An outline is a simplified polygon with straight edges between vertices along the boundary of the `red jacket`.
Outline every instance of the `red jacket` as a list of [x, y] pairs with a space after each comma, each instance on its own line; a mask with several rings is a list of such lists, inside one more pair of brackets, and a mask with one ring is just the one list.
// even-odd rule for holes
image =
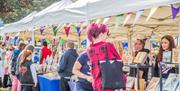
[[47, 56], [51, 56], [52, 55], [52, 51], [46, 47], [44, 47], [40, 50], [42, 51], [42, 56], [40, 62], [41, 65], [47, 57]]
[[[121, 60], [121, 58], [117, 52], [114, 46], [113, 45], [113, 44], [106, 42], [99, 42], [97, 43], [92, 45], [87, 49], [87, 53], [91, 63], [92, 63], [92, 67], [91, 72], [93, 78], [92, 82], [94, 91], [102, 91], [102, 84], [101, 77], [100, 66], [97, 64], [99, 63], [98, 60], [105, 60], [106, 58], [106, 48], [103, 46], [106, 46], [108, 51], [108, 57], [109, 59], [113, 59], [116, 58], [117, 60]], [[112, 90], [104, 90], [107, 91], [114, 91]]]

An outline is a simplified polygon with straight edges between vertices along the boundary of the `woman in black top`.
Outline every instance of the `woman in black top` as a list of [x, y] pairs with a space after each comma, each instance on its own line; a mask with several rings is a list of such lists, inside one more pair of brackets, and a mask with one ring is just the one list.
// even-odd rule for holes
[[[134, 47], [135, 51], [133, 55], [135, 58], [139, 51], [140, 52], [144, 52], [149, 53], [149, 49], [145, 49], [144, 46], [145, 48], [145, 40], [141, 39], [137, 39], [135, 42]], [[147, 81], [148, 79], [148, 68], [144, 68], [146, 69], [141, 69], [139, 70], [143, 71], [143, 76], [141, 77]], [[136, 74], [137, 72], [135, 68], [130, 68], [130, 72], [129, 76], [137, 77], [136, 76]], [[145, 62], [145, 64], [147, 64], [148, 66], [149, 62], [149, 58], [148, 56]]]
[[20, 80], [22, 88], [23, 88], [22, 91], [35, 91], [34, 88], [35, 86], [36, 88], [37, 83], [37, 79], [35, 67], [33, 64], [32, 59], [32, 55], [34, 48], [32, 45], [28, 45], [30, 46], [27, 46], [25, 50], [23, 52], [21, 56], [19, 71], [20, 71]]

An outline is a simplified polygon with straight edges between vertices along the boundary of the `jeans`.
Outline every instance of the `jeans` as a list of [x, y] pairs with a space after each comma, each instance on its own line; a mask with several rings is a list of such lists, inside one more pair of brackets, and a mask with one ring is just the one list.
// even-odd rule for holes
[[69, 79], [67, 79], [63, 77], [61, 77], [60, 84], [60, 91], [70, 91], [70, 88], [68, 84]]
[[93, 89], [92, 88], [88, 88], [84, 86], [83, 86], [80, 84], [76, 83], [75, 90], [76, 91], [93, 91]]

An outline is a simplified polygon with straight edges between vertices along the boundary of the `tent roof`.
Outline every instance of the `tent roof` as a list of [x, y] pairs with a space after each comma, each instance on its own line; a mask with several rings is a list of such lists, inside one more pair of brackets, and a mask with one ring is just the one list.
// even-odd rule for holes
[[[115, 2], [115, 1], [111, 0], [109, 3], [110, 0], [93, 0], [87, 1], [89, 0], [83, 1], [85, 0], [80, 0], [68, 6], [64, 9], [60, 10], [57, 12], [54, 11], [50, 13], [48, 13], [41, 18], [40, 18], [36, 20], [42, 23], [40, 24], [51, 24], [56, 22], [57, 24], [65, 22], [74, 22], [83, 20], [83, 21], [87, 19], [87, 17], [92, 17], [88, 19], [101, 18], [99, 15], [106, 16], [108, 16], [112, 14], [116, 15], [125, 12], [134, 11], [132, 16], [125, 26], [120, 25], [118, 30], [114, 30], [115, 21], [115, 17], [112, 17], [109, 22], [109, 26], [111, 34], [110, 39], [114, 41], [119, 40], [127, 40], [127, 38], [131, 33], [134, 40], [135, 38], [136, 37], [151, 37], [149, 36], [156, 37], [160, 37], [166, 34], [170, 34], [176, 36], [178, 35], [178, 24], [179, 16], [177, 16], [177, 18], [173, 20], [171, 17], [171, 8], [169, 4], [173, 3], [180, 2], [180, 1], [174, 0], [157, 0], [152, 2], [152, 0], [135, 0], [138, 2], [136, 3], [128, 3], [131, 2], [136, 2], [133, 0], [120, 0], [118, 1], [116, 0], [115, 5], [108, 4], [114, 2]], [[142, 9], [145, 8], [144, 13], [135, 25], [136, 26], [132, 26], [136, 13], [137, 10], [141, 10]], [[160, 6], [153, 16], [152, 16], [148, 22], [144, 22], [149, 14], [150, 10], [151, 9], [145, 9], [147, 8], [151, 8], [155, 6], [159, 6], [160, 4]], [[78, 40], [76, 31], [71, 31], [69, 35], [69, 39], [71, 39]], [[64, 30], [60, 30], [60, 31], [57, 36], [60, 36], [64, 38], [67, 38], [65, 34], [64, 35]], [[86, 37], [86, 30], [83, 30], [82, 33], [81, 39], [85, 39]], [[51, 28], [47, 28], [46, 33], [51, 34], [53, 37]], [[124, 21], [126, 15], [125, 13], [122, 20]], [[87, 8], [88, 10], [89, 15], [86, 14]], [[70, 13], [68, 13], [60, 12], [61, 11], [65, 11]], [[45, 16], [47, 20], [42, 20]], [[33, 23], [38, 25], [38, 22], [33, 21], [36, 23]], [[78, 14], [82, 13], [85, 15], [80, 15]], [[105, 7], [104, 8], [99, 6], [107, 6]], [[96, 5], [97, 6], [99, 7], [95, 9]], [[23, 30], [17, 30], [20, 31], [25, 31]], [[59, 16], [60, 17], [55, 17], [55, 16]], [[118, 4], [120, 5], [116, 5], [116, 3]], [[102, 8], [102, 10], [98, 9]], [[110, 14], [107, 13], [110, 12]], [[86, 18], [83, 17], [87, 16], [86, 17]]]
[[[108, 27], [109, 25], [111, 35], [109, 40], [112, 41], [123, 40], [127, 40], [129, 35], [132, 34], [132, 39], [149, 37], [154, 38], [159, 38], [167, 34], [175, 36], [178, 36], [178, 31], [179, 27], [178, 23], [180, 18], [179, 15], [174, 19], [171, 18], [171, 8], [169, 5], [165, 5], [158, 8], [158, 9], [150, 19], [147, 23], [146, 20], [146, 19], [149, 14], [150, 10], [151, 9], [146, 9], [141, 17], [135, 25], [136, 26], [132, 26], [134, 19], [136, 15], [136, 12], [132, 12], [133, 15], [132, 16], [125, 25], [126, 26], [119, 25], [119, 26], [118, 30], [115, 30], [115, 16], [112, 16], [109, 21], [108, 23]], [[69, 39], [78, 41], [79, 39], [76, 30], [71, 30], [68, 38], [66, 36], [64, 31], [62, 27], [61, 28], [58, 32], [57, 36], [64, 38], [64, 39]], [[51, 27], [47, 27], [45, 31], [43, 36], [41, 36], [39, 31], [40, 30], [36, 29], [36, 35], [40, 37], [48, 36], [46, 37], [48, 38], [52, 38], [53, 36], [53, 32]], [[82, 31], [80, 39], [82, 40], [86, 38], [86, 29], [85, 27]], [[125, 20], [126, 16], [126, 14], [124, 14], [122, 21], [122, 22]], [[101, 22], [103, 21], [102, 19]]]
[[[66, 7], [66, 8], [44, 15], [37, 20], [38, 19], [35, 19], [31, 22], [33, 22], [33, 26], [38, 26], [56, 24], [61, 24], [66, 23], [79, 22], [89, 20], [96, 19], [100, 17], [104, 17], [116, 15], [125, 13], [132, 12], [144, 9], [161, 6], [163, 5], [167, 5], [175, 3], [180, 2], [180, 1], [176, 0], [154, 0], [156, 1], [148, 0], [80, 0]], [[132, 2], [136, 2], [137, 3], [132, 3]]]

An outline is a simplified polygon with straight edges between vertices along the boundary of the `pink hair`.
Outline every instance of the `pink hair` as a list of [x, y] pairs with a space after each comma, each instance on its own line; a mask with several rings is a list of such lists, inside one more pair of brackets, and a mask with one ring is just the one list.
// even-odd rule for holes
[[99, 24], [93, 23], [89, 25], [87, 29], [87, 36], [89, 40], [89, 41], [93, 43], [93, 37], [94, 39], [98, 38], [98, 37], [101, 33], [105, 34], [103, 33], [107, 33], [108, 35], [109, 31], [107, 25], [103, 24]]

